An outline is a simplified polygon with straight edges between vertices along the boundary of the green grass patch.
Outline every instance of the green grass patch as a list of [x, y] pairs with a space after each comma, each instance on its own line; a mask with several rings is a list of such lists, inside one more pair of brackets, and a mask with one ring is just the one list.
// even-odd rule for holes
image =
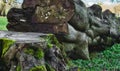
[[81, 59], [73, 61], [73, 64], [79, 67], [80, 67], [81, 71], [105, 71], [103, 70], [108, 71], [120, 71], [120, 44], [116, 44], [114, 45], [110, 48], [98, 54], [97, 55], [96, 57], [90, 60], [79, 60]]
[[7, 30], [6, 26], [8, 23], [8, 22], [6, 17], [2, 17], [1, 15], [0, 20], [0, 30]]

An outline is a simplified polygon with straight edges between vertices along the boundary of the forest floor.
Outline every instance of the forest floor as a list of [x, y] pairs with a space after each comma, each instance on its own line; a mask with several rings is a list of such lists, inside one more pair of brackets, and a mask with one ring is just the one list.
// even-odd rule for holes
[[97, 55], [94, 57], [90, 59], [92, 60], [82, 60], [80, 59], [72, 61], [73, 65], [78, 66], [81, 70], [82, 71], [120, 71], [120, 44], [116, 44], [111, 47], [109, 47], [105, 50], [99, 53], [94, 53]]
[[[120, 44], [116, 44], [111, 47], [108, 47], [108, 49], [103, 51], [99, 53], [95, 53], [94, 55], [96, 56], [94, 57], [90, 60], [81, 60], [83, 59], [74, 60], [71, 62], [72, 64], [80, 68], [81, 70], [82, 71], [120, 71]], [[6, 26], [8, 23], [7, 18], [5, 17], [0, 17], [0, 30], [7, 30]]]

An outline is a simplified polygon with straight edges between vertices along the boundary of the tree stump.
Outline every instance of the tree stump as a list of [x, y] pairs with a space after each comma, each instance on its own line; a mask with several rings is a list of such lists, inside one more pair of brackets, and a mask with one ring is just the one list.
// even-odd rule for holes
[[[1, 49], [0, 54], [1, 57], [0, 60], [4, 61], [5, 66], [2, 68], [0, 68], [1, 71], [68, 71], [70, 70], [66, 68], [67, 64], [64, 58], [64, 56], [61, 50], [60, 49], [61, 46], [57, 40], [54, 36], [54, 35], [49, 34], [35, 33], [28, 33], [16, 32], [0, 31], [0, 45]], [[72, 71], [78, 71], [73, 69]], [[5, 67], [6, 65], [6, 69]]]

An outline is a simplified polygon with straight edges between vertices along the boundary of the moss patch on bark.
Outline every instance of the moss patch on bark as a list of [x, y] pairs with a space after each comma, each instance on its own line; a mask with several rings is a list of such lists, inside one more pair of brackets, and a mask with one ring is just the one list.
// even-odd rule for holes
[[14, 44], [15, 40], [13, 40], [5, 38], [1, 38], [0, 40], [1, 44], [1, 48], [0, 48], [2, 53], [1, 55], [3, 58], [4, 55], [10, 47], [11, 46]]

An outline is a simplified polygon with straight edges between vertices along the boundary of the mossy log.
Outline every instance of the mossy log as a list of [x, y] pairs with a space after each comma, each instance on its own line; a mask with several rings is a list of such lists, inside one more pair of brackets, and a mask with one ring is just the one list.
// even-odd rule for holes
[[[16, 32], [4, 31], [0, 31], [0, 62], [4, 61], [3, 62], [4, 66], [0, 64], [0, 66], [3, 66], [3, 68], [0, 68], [0, 71], [69, 71], [69, 69], [67, 68], [65, 67], [68, 67], [67, 63], [65, 60], [63, 53], [60, 49], [61, 45], [57, 40], [54, 35], [50, 34], [34, 33], [28, 33]], [[70, 70], [74, 71], [78, 71], [78, 69], [74, 68], [76, 69], [72, 68], [74, 69], [70, 69]]]

